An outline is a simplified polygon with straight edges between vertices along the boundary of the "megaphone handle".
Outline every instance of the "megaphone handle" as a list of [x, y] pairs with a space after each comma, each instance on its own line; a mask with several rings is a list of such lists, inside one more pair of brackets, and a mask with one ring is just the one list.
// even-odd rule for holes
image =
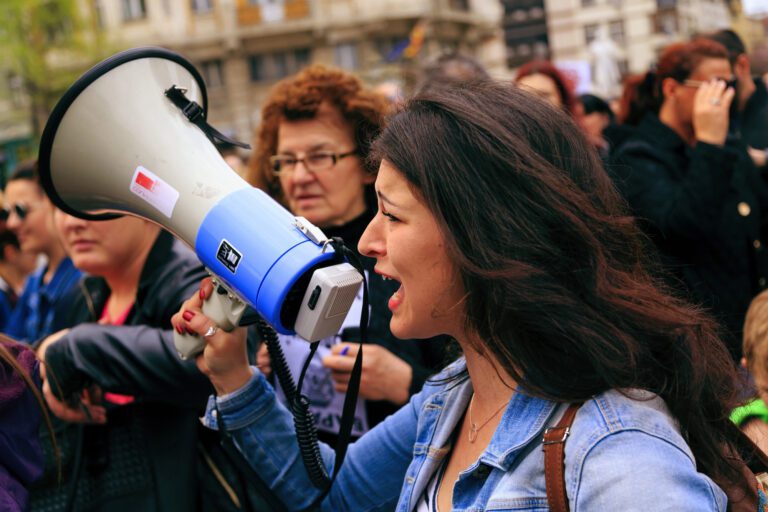
[[[214, 278], [214, 294], [203, 303], [202, 310], [203, 314], [215, 322], [219, 328], [229, 332], [237, 326], [246, 308], [246, 304]], [[202, 352], [205, 346], [205, 341], [201, 336], [186, 334], [180, 334], [174, 330], [174, 344], [181, 359], [193, 358]]]

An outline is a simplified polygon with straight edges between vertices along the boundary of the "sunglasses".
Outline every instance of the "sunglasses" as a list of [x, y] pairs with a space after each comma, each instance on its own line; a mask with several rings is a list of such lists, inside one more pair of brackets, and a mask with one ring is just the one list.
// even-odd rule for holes
[[30, 207], [21, 203], [17, 203], [0, 209], [0, 221], [7, 221], [10, 217], [13, 210], [16, 214], [20, 220], [24, 220], [30, 211]]
[[[697, 88], [708, 82], [704, 81], [687, 79], [682, 82], [682, 84], [689, 87]], [[727, 88], [736, 88], [738, 81], [736, 78], [728, 80], [718, 79], [725, 83]]]

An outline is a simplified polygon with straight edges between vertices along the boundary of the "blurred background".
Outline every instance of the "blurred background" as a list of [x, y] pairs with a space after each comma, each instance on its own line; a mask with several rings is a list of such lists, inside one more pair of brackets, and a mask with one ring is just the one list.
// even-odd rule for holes
[[654, 63], [658, 50], [671, 42], [721, 28], [733, 28], [747, 44], [755, 74], [768, 73], [768, 0], [0, 0], [0, 161], [0, 186], [18, 162], [34, 155], [47, 117], [58, 99], [79, 74], [103, 58], [126, 48], [148, 45], [163, 46], [183, 54], [199, 68], [209, 88], [209, 121], [224, 133], [249, 142], [258, 123], [261, 99], [272, 84], [312, 62], [348, 68], [393, 97], [407, 95], [416, 81], [420, 67], [444, 53], [459, 52], [475, 57], [497, 79], [511, 78], [519, 65], [536, 58], [551, 59], [574, 78], [578, 93], [592, 92], [610, 100], [619, 95], [622, 82], [600, 70], [616, 70], [620, 76], [644, 71]]

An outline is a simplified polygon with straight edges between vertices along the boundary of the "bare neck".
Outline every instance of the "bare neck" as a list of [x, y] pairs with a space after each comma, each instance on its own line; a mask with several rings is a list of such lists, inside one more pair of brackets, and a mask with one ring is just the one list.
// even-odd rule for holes
[[135, 301], [139, 283], [145, 263], [154, 243], [154, 238], [145, 244], [129, 259], [127, 264], [116, 265], [110, 272], [105, 272], [102, 276], [106, 281], [110, 289], [110, 302], [112, 307], [125, 309]]
[[468, 371], [475, 395], [473, 409], [479, 411], [493, 411], [503, 402], [508, 402], [516, 386], [516, 382], [502, 367], [491, 353], [486, 349], [484, 355], [474, 349], [471, 343], [459, 341], [465, 356]]

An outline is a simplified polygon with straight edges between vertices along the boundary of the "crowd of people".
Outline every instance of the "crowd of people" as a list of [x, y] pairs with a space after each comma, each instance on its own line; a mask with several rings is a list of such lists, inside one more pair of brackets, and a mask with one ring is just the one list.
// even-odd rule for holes
[[[430, 62], [408, 97], [385, 96], [347, 71], [312, 65], [275, 85], [264, 102], [248, 165], [233, 147], [220, 147], [223, 156], [247, 181], [333, 237], [340, 237], [361, 258], [369, 287], [369, 325], [349, 448], [341, 468], [334, 467], [345, 400], [360, 344], [361, 290], [338, 334], [321, 341], [316, 353], [298, 336], [278, 335], [289, 371], [299, 378], [319, 435], [319, 457], [334, 483], [318, 487], [305, 468], [306, 439], [296, 438], [293, 403], [275, 373], [261, 326], [221, 331], [201, 308], [216, 291], [194, 252], [150, 222], [129, 216], [106, 221], [81, 220], [58, 210], [43, 192], [35, 162], [25, 162], [7, 179], [0, 224], [0, 509], [37, 511], [358, 510], [768, 510], [768, 496], [754, 476], [768, 441], [768, 241], [768, 87], [752, 75], [745, 47], [734, 31], [724, 30], [665, 47], [651, 71], [626, 77], [619, 99], [576, 93], [573, 80], [550, 61], [533, 61], [521, 67], [512, 81], [493, 80], [476, 60], [449, 54]], [[206, 348], [196, 360], [181, 360], [173, 345], [173, 330], [204, 338]]]

